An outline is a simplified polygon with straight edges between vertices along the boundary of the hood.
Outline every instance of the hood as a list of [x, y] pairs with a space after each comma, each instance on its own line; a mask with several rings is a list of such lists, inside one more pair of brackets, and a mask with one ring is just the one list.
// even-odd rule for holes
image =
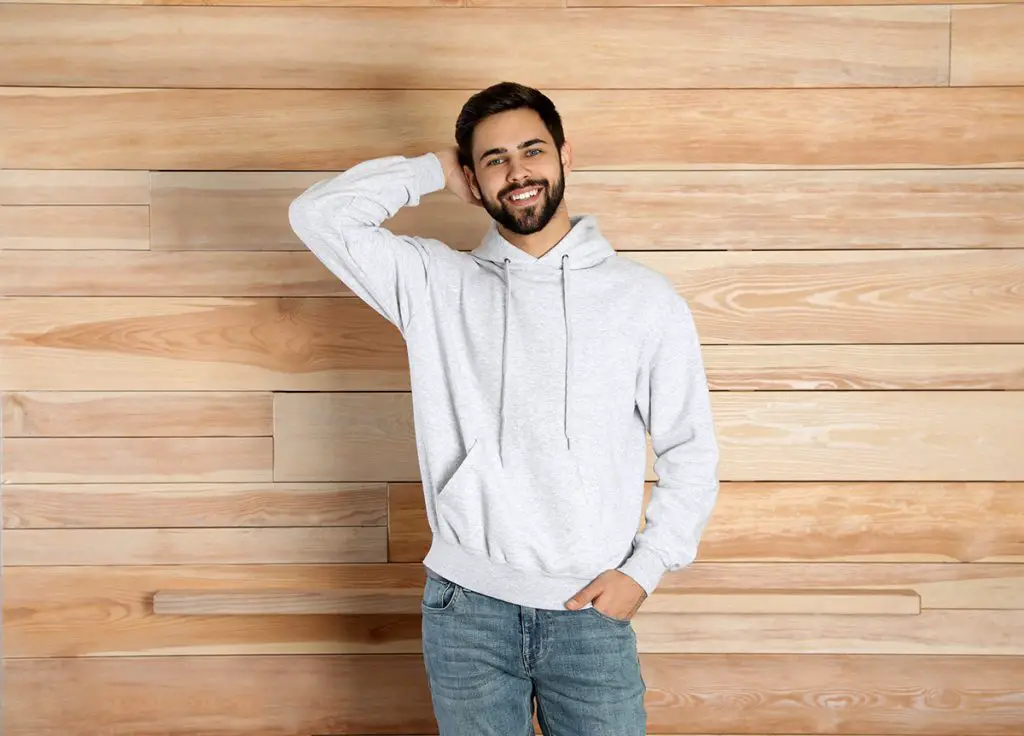
[[514, 286], [514, 272], [519, 269], [549, 268], [560, 272], [563, 295], [563, 309], [566, 337], [565, 382], [563, 420], [566, 448], [571, 450], [572, 421], [571, 407], [572, 397], [572, 319], [573, 309], [571, 291], [572, 272], [586, 269], [597, 265], [617, 253], [600, 232], [594, 215], [570, 216], [570, 230], [558, 243], [538, 259], [508, 242], [499, 232], [493, 220], [479, 247], [470, 252], [476, 259], [489, 261], [501, 268], [505, 284], [505, 316], [503, 337], [501, 395], [499, 410], [499, 456], [504, 463], [504, 450], [506, 389], [509, 381], [507, 353], [508, 337], [510, 329], [509, 306]]

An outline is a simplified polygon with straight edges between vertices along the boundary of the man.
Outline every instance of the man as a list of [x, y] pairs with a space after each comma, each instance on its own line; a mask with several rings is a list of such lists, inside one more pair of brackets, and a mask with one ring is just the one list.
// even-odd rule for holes
[[[570, 215], [563, 194], [573, 155], [554, 104], [536, 89], [505, 82], [470, 97], [456, 122], [456, 147], [410, 158], [393, 156], [367, 161], [307, 189], [290, 207], [290, 225], [316, 256], [356, 294], [400, 330], [408, 349], [416, 440], [427, 516], [432, 533], [421, 608], [424, 661], [441, 736], [522, 736], [530, 732], [535, 700], [540, 726], [548, 736], [640, 736], [646, 733], [645, 693], [631, 618], [665, 573], [691, 563], [716, 500], [718, 453], [698, 337], [688, 306], [662, 274], [616, 254], [591, 215]], [[459, 252], [433, 239], [394, 235], [381, 225], [401, 209], [444, 187], [494, 220], [478, 248]], [[637, 533], [642, 508], [649, 431], [657, 476], [642, 533]]]

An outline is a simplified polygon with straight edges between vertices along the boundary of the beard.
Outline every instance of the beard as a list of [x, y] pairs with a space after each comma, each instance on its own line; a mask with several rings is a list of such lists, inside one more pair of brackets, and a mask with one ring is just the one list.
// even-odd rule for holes
[[[481, 199], [483, 206], [493, 219], [508, 230], [519, 235], [530, 235], [545, 228], [556, 212], [564, 197], [564, 170], [560, 162], [560, 173], [553, 189], [547, 180], [539, 179], [513, 185], [502, 191], [496, 200], [492, 200], [485, 196]], [[541, 191], [537, 202], [527, 207], [513, 207], [505, 198], [510, 191], [529, 187], [538, 187]]]

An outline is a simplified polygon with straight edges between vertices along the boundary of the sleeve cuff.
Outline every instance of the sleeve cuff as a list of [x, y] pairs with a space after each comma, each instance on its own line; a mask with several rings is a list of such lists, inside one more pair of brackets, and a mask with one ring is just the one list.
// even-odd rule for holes
[[446, 184], [444, 171], [437, 156], [433, 152], [407, 159], [413, 171], [419, 196], [423, 196], [444, 189]]
[[653, 593], [667, 569], [657, 554], [644, 545], [635, 547], [633, 554], [617, 569], [634, 579], [645, 591], [649, 597]]

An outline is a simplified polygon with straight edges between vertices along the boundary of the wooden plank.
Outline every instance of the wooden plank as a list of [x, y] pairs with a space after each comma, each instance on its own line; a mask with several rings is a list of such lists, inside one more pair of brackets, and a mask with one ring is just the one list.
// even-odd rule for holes
[[353, 294], [309, 252], [261, 252], [257, 254], [238, 252], [134, 252], [0, 251], [0, 294], [11, 296], [201, 296], [220, 297], [243, 296], [332, 296]]
[[[697, 559], [734, 564], [745, 561], [806, 562], [1024, 562], [1024, 537], [1019, 533], [1024, 520], [1024, 483], [736, 483], [724, 482], [715, 509], [701, 542]], [[389, 562], [418, 562], [425, 556], [431, 539], [424, 508], [423, 491], [419, 483], [389, 485]], [[929, 593], [901, 577], [892, 584], [919, 590], [926, 607], [951, 607], [957, 596], [949, 593]], [[888, 568], [875, 566], [868, 578], [851, 572], [849, 586], [862, 587]], [[724, 585], [720, 578], [698, 578], [690, 585], [708, 587]], [[644, 510], [649, 502], [652, 482], [645, 483]], [[976, 594], [962, 595], [965, 604]], [[646, 527], [641, 518], [638, 529]]]
[[[601, 230], [617, 250], [843, 250], [847, 249], [1018, 248], [1024, 241], [1024, 170], [941, 170], [827, 171], [664, 171], [632, 172], [572, 171], [567, 175], [566, 198], [571, 211], [599, 213]], [[175, 250], [305, 250], [288, 223], [287, 210], [291, 201], [314, 183], [341, 172], [154, 172], [151, 210], [152, 248]], [[475, 248], [491, 220], [481, 208], [468, 207], [444, 190], [424, 197], [419, 206], [404, 208], [385, 225], [395, 233], [435, 238], [460, 251]]]
[[[5, 654], [9, 657], [60, 656], [73, 652], [80, 656], [135, 652], [146, 657], [168, 651], [207, 653], [258, 652], [273, 643], [286, 655], [299, 640], [308, 648], [382, 652], [410, 646], [406, 640], [361, 638], [364, 624], [382, 631], [383, 617], [405, 628], [404, 618], [392, 614], [418, 615], [424, 577], [423, 566], [419, 564], [214, 564], [12, 567], [5, 569]], [[680, 602], [691, 604], [700, 597], [693, 590], [716, 589], [717, 605], [744, 594], [757, 594], [760, 606], [778, 600], [777, 590], [798, 587], [804, 602], [824, 600], [840, 591], [856, 592], [861, 599], [878, 594], [919, 594], [924, 605], [932, 608], [1017, 610], [1024, 609], [1024, 565], [950, 564], [758, 564], [702, 562], [666, 575], [658, 590], [642, 605], [642, 614], [696, 615], [696, 611], [680, 611]], [[347, 617], [340, 622], [249, 613], [244, 620], [219, 620], [208, 614], [169, 618], [162, 608], [170, 594], [229, 596], [233, 591], [254, 590], [281, 596], [335, 595]], [[775, 614], [764, 611], [762, 615], [769, 624]], [[345, 634], [339, 634], [339, 622], [345, 624]], [[314, 626], [306, 632], [295, 636], [308, 625]]]
[[102, 437], [66, 438], [15, 438], [4, 438], [3, 483], [60, 483], [199, 482], [265, 482], [273, 480], [273, 437], [148, 437], [110, 438]]
[[796, 390], [980, 390], [1024, 390], [1024, 345], [940, 345], [861, 345], [703, 345], [702, 352], [711, 390], [749, 391]]
[[211, 527], [336, 526], [380, 526], [386, 523], [387, 485], [380, 483], [358, 484], [334, 483], [312, 484], [273, 483], [200, 483], [8, 484], [3, 487], [3, 527], [10, 529], [84, 528]]
[[[399, 613], [414, 614], [420, 611], [420, 597], [408, 595], [352, 593], [347, 591], [287, 591], [231, 590], [227, 591], [161, 590], [154, 595], [154, 613], [158, 615], [345, 615], [375, 613]], [[689, 615], [715, 613], [724, 614], [897, 615], [919, 615], [921, 611], [920, 598], [914, 591], [834, 591], [827, 593], [814, 593], [797, 590], [754, 592], [692, 590], [663, 598], [659, 612]]]
[[1024, 63], [1019, 50], [1024, 46], [1024, 7], [1011, 4], [982, 4], [951, 9], [951, 84], [961, 86], [1004, 85], [1024, 85]]
[[[522, 34], [515, 65], [517, 78], [544, 89], [585, 89], [766, 87], [945, 86], [948, 81], [948, 10], [941, 6], [812, 8], [747, 8], [538, 9], [526, 16], [499, 9], [461, 10], [455, 23], [448, 9], [325, 8], [228, 8], [0, 5], [0, 44], [8, 50], [9, 62], [0, 72], [0, 85], [47, 87], [362, 89], [479, 89], [507, 75], [508, 61], [493, 53], [492, 29], [513, 22]], [[390, 39], [386, 64], [375, 64], [381, 38]], [[566, 38], [587, 38], [587, 54]], [[240, 28], [256, 43], [237, 43]], [[435, 53], [440, 42], [446, 53]]]
[[123, 171], [101, 170], [90, 171], [52, 170], [26, 170], [0, 169], [0, 205], [148, 205], [150, 201], [150, 175], [148, 171]]
[[[406, 347], [396, 329], [358, 299], [80, 298], [0, 298], [0, 386], [12, 391], [53, 390], [142, 391], [406, 391], [410, 386]], [[857, 390], [968, 389], [1019, 390], [1024, 387], [1024, 344], [905, 345], [703, 345], [708, 380], [713, 390]], [[76, 370], [65, 370], [70, 361]]]
[[[1020, 437], [1024, 435], [1024, 392], [906, 392], [756, 393], [715, 393], [713, 399], [716, 429], [720, 436], [722, 478], [732, 480], [757, 481], [810, 480], [995, 481], [1024, 480], [1024, 453], [1020, 453]], [[648, 477], [654, 480], [651, 468], [653, 453], [649, 450]]]
[[[232, 6], [255, 7], [294, 6], [292, 0], [59, 0], [60, 5], [86, 5], [99, 4], [141, 6]], [[382, 8], [405, 7], [460, 7], [463, 0], [302, 0], [302, 6], [323, 7], [378, 7]], [[54, 0], [0, 0], [0, 3], [20, 2], [33, 3], [50, 3]]]
[[[721, 454], [720, 475], [723, 480], [750, 481], [983, 481], [1024, 480], [1024, 456], [1019, 451], [1024, 393], [988, 392], [715, 392], [711, 399]], [[294, 393], [275, 395], [274, 479], [282, 481], [419, 481], [410, 394]], [[654, 480], [653, 455], [648, 438], [647, 480]]]
[[0, 397], [3, 413], [3, 424], [5, 437], [164, 437], [271, 436], [273, 432], [273, 402], [271, 394], [263, 392], [12, 392]]
[[386, 528], [377, 527], [333, 527], [182, 529], [168, 528], [144, 529], [69, 529], [47, 530], [22, 529], [6, 530], [3, 535], [4, 567], [63, 565], [83, 565], [236, 564], [300, 564], [317, 563], [384, 562], [386, 558]]
[[[564, 118], [577, 169], [670, 169], [1021, 167], [1024, 163], [1024, 88], [934, 88], [875, 89], [553, 90], [550, 96]], [[356, 90], [53, 89], [0, 87], [9, 133], [0, 140], [0, 165], [15, 168], [104, 168], [226, 170], [342, 170], [370, 158], [395, 154], [418, 155], [450, 144], [452, 127], [469, 91]], [[76, 126], [56, 130], [46, 121], [74, 118]]]
[[[329, 476], [339, 476], [331, 480], [385, 481], [419, 479], [415, 429], [412, 423], [411, 393], [347, 393], [275, 394], [274, 412], [275, 418], [274, 467], [275, 479], [280, 481], [325, 480]], [[323, 450], [328, 446], [334, 448], [329, 456]]]
[[625, 256], [667, 276], [681, 295], [689, 301], [703, 343], [883, 343], [1024, 342], [1023, 302], [1019, 289], [1024, 277], [1024, 250], [964, 251], [919, 251], [777, 252], [662, 253], [658, 252], [631, 253]]
[[[665, 7], [698, 5], [712, 7], [749, 6], [755, 7], [766, 6], [803, 6], [807, 5], [820, 6], [840, 6], [858, 4], [858, 0], [699, 0], [696, 4], [694, 0], [566, 0], [567, 7]], [[873, 5], [906, 5], [931, 4], [932, 0], [873, 0]], [[948, 5], [963, 5], [976, 4], [979, 0], [954, 0]], [[1019, 3], [1023, 0], [1005, 0], [1009, 3]], [[32, 2], [41, 2], [44, 0], [28, 0]], [[85, 0], [71, 0], [77, 2], [85, 2]]]
[[[69, 206], [4, 206], [0, 207], [0, 249], [25, 250], [145, 250], [149, 248], [149, 211], [147, 206], [95, 206], [91, 205]], [[6, 293], [6, 279], [0, 286], [0, 293]]]
[[[101, 721], [121, 734], [233, 736], [244, 733], [272, 736], [298, 736], [302, 734], [436, 733], [422, 658], [416, 655], [258, 656], [239, 657], [76, 658], [9, 660], [5, 661], [6, 736], [87, 736]], [[931, 734], [938, 736], [1015, 736], [1019, 730], [1024, 672], [1018, 657], [802, 655], [708, 655], [641, 655], [641, 666], [647, 686], [648, 730], [652, 733], [759, 733], [769, 724], [772, 733]], [[118, 708], [113, 718], [110, 703], [133, 703], [132, 709]]]
[[[636, 252], [623, 255], [667, 276], [691, 305], [704, 343], [1024, 343], [1024, 322], [1019, 318], [1023, 304], [1017, 288], [1024, 279], [1024, 250], [969, 250], [809, 252]], [[133, 296], [282, 297], [353, 296], [310, 252], [197, 252], [83, 253], [11, 251], [0, 254], [0, 292], [12, 296]]]
[[28, 298], [0, 299], [0, 385], [9, 390], [285, 390], [299, 386], [309, 390], [390, 389], [410, 387], [406, 348], [399, 332], [358, 299], [206, 299], [121, 298]]

